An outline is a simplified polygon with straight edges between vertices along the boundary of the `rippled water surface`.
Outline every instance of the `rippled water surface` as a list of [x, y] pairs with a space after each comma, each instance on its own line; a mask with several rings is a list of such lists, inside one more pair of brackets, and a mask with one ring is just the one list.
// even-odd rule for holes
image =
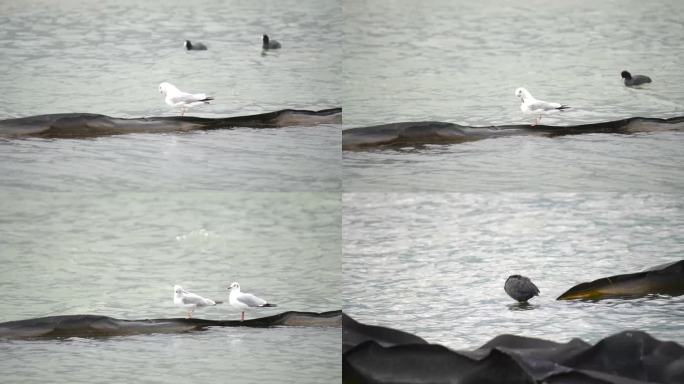
[[[531, 123], [531, 119], [522, 115], [513, 89], [524, 85], [538, 99], [565, 103], [573, 107], [565, 113], [542, 119], [542, 124], [569, 125], [615, 120], [635, 116], [664, 118], [684, 115], [684, 54], [684, 3], [680, 1], [588, 1], [554, 2], [445, 1], [413, 2], [405, 0], [371, 2], [351, 0], [345, 4], [345, 34], [344, 91], [345, 123], [352, 127], [404, 121], [436, 120], [475, 126]], [[483, 191], [561, 191], [571, 189], [614, 191], [682, 189], [684, 177], [681, 133], [655, 133], [629, 136], [602, 134], [551, 139], [526, 137], [488, 140], [460, 145], [434, 146], [396, 151], [344, 152], [344, 188], [348, 191], [398, 190]], [[653, 83], [642, 89], [625, 88], [619, 75], [623, 69], [653, 77]]]
[[[184, 317], [185, 311], [173, 305], [173, 284], [180, 284], [190, 291], [217, 300], [227, 301], [230, 281], [239, 281], [244, 291], [252, 292], [279, 306], [245, 314], [249, 317], [265, 316], [291, 310], [321, 312], [340, 308], [340, 206], [338, 194], [302, 193], [106, 193], [91, 194], [25, 192], [3, 194], [0, 203], [0, 260], [3, 266], [0, 276], [0, 289], [5, 293], [0, 308], [3, 321], [64, 314], [95, 314], [127, 319]], [[281, 327], [265, 329], [217, 328], [199, 332], [90, 339], [74, 338], [63, 340], [0, 341], [0, 371], [7, 382], [91, 382], [95, 376], [98, 382], [168, 382], [182, 380], [193, 382], [278, 382], [301, 383], [340, 382], [340, 328]], [[195, 311], [195, 317], [213, 319], [239, 319], [239, 312], [225, 304]]]
[[[592, 342], [625, 329], [640, 329], [662, 339], [684, 343], [684, 327], [680, 319], [684, 311], [684, 297], [651, 297], [633, 300], [607, 300], [599, 302], [555, 301], [557, 297], [575, 284], [617, 274], [637, 272], [653, 266], [682, 259], [684, 239], [680, 229], [684, 223], [684, 206], [681, 197], [663, 194], [569, 193], [545, 194], [396, 194], [345, 194], [343, 221], [343, 296], [345, 310], [360, 321], [402, 329], [455, 349], [478, 347], [497, 335], [506, 333], [564, 341], [577, 337]], [[531, 306], [521, 309], [502, 289], [506, 278], [512, 274], [527, 275], [540, 289], [542, 295], [531, 300]]]
[[5, 189], [17, 191], [26, 188], [44, 191], [98, 191], [102, 190], [125, 191], [179, 191], [194, 190], [217, 191], [336, 191], [340, 185], [340, 151], [339, 128], [329, 125], [314, 127], [291, 127], [274, 130], [243, 129], [177, 134], [135, 134], [86, 140], [56, 140], [36, 139], [0, 141], [0, 183]]
[[[53, 113], [76, 112], [99, 113], [117, 117], [168, 116], [177, 113], [165, 104], [158, 90], [159, 82], [168, 81], [187, 91], [208, 93], [216, 98], [214, 104], [191, 110], [190, 115], [206, 117], [244, 115], [294, 108], [315, 110], [340, 106], [341, 40], [341, 5], [335, 1], [314, 2], [278, 1], [259, 2], [211, 1], [194, 4], [182, 1], [30, 1], [0, 3], [0, 37], [3, 42], [3, 53], [0, 57], [0, 86], [3, 96], [0, 119]], [[319, 126], [265, 130], [240, 129], [202, 134], [174, 135], [129, 135], [91, 140], [60, 141], [32, 140], [0, 142], [4, 184], [30, 183], [31, 187], [49, 190], [80, 190], [85, 181], [100, 180], [122, 190], [162, 188], [175, 190], [177, 185], [213, 190], [337, 190], [340, 185], [340, 126]], [[264, 32], [281, 42], [283, 49], [262, 54], [260, 37]], [[185, 39], [203, 42], [210, 48], [206, 51], [186, 51], [182, 45]], [[16, 174], [30, 175], [31, 180], [23, 181]]]

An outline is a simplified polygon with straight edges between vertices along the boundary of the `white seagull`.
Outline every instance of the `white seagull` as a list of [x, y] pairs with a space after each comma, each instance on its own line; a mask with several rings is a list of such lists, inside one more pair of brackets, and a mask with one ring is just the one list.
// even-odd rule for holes
[[265, 300], [248, 293], [242, 293], [240, 290], [240, 286], [238, 282], [233, 282], [229, 288], [230, 292], [229, 301], [230, 305], [236, 308], [241, 310], [241, 321], [244, 321], [244, 310], [248, 308], [267, 307], [276, 307], [276, 304], [270, 304]]
[[515, 96], [521, 99], [522, 103], [520, 107], [521, 111], [525, 114], [533, 114], [537, 115], [533, 126], [539, 123], [543, 114], [551, 114], [571, 107], [557, 103], [553, 103], [535, 99], [526, 89], [521, 87], [515, 90]]
[[192, 94], [181, 91], [173, 85], [167, 82], [162, 82], [159, 86], [159, 91], [165, 98], [164, 100], [167, 105], [174, 107], [180, 107], [181, 111], [180, 116], [182, 116], [187, 108], [198, 106], [198, 105], [209, 104], [209, 101], [214, 100], [214, 98], [206, 95], [205, 93]]
[[174, 304], [184, 308], [188, 311], [187, 316], [188, 319], [192, 318], [192, 314], [195, 309], [199, 307], [212, 306], [223, 303], [219, 301], [217, 302], [200, 296], [189, 292], [185, 290], [179, 285], [174, 285]]

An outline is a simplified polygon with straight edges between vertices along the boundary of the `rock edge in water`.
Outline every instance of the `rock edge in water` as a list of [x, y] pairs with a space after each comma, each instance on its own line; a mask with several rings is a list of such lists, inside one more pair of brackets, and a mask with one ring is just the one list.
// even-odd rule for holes
[[571, 288], [558, 297], [557, 300], [571, 300], [575, 299], [594, 300], [617, 298], [637, 298], [652, 294], [660, 294], [674, 296], [684, 295], [684, 259], [674, 262], [656, 266], [642, 272], [617, 275], [597, 279], [593, 281], [581, 283]]
[[253, 319], [248, 319], [242, 322], [238, 320], [214, 320], [175, 318], [163, 319], [125, 320], [105, 316], [93, 315], [72, 315], [54, 316], [21, 320], [0, 323], [0, 339], [53, 338], [80, 337], [102, 337], [154, 333], [175, 333], [200, 330], [210, 327], [257, 327], [261, 328], [279, 326], [332, 327], [340, 327], [342, 323], [340, 310], [319, 313], [290, 311], [271, 316]]
[[605, 338], [593, 345], [576, 338], [562, 344], [542, 339], [509, 335], [499, 335], [479, 348], [471, 351], [456, 351], [437, 344], [429, 344], [417, 336], [390, 328], [361, 324], [343, 313], [343, 383], [495, 383], [499, 384], [538, 383], [558, 384], [581, 383], [626, 384], [649, 383], [676, 384], [684, 382], [684, 347], [677, 343], [657, 340], [644, 331], [624, 331]]
[[88, 138], [135, 133], [161, 133], [224, 129], [241, 127], [250, 128], [277, 128], [295, 126], [312, 126], [322, 124], [342, 124], [342, 108], [334, 108], [316, 111], [286, 109], [274, 112], [252, 115], [221, 118], [205, 118], [186, 116], [131, 118], [117, 118], [99, 114], [79, 113], [53, 114], [33, 116], [13, 119], [0, 120], [0, 137], [9, 138], [36, 137], [49, 138]]
[[630, 134], [642, 132], [684, 130], [684, 116], [665, 119], [636, 117], [620, 120], [571, 126], [523, 125], [510, 125], [482, 127], [463, 126], [451, 123], [430, 121], [416, 122], [404, 122], [353, 128], [343, 130], [343, 150], [360, 150], [378, 148], [395, 148], [405, 146], [417, 146], [431, 144], [456, 144], [494, 138], [516, 136], [533, 136], [552, 137], [596, 133], [621, 134]]

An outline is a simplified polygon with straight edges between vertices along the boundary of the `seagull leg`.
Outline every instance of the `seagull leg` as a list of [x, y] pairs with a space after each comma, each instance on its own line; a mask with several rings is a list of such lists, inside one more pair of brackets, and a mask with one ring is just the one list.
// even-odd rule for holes
[[242, 311], [241, 314], [241, 322], [244, 321], [244, 311]]
[[179, 116], [183, 117], [184, 116], [185, 108], [186, 107], [182, 107], [181, 111], [181, 115]]

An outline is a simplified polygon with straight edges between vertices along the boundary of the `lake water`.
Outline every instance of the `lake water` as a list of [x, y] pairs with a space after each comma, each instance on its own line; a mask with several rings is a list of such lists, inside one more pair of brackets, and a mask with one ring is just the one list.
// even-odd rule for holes
[[20, 191], [24, 189], [61, 192], [78, 191], [183, 191], [192, 190], [215, 191], [309, 191], [332, 192], [340, 189], [340, 140], [339, 127], [330, 126], [294, 127], [271, 130], [240, 129], [182, 134], [135, 134], [86, 140], [48, 140], [44, 139], [0, 140], [0, 182], [5, 190]]
[[[69, 314], [97, 314], [126, 319], [182, 317], [186, 313], [172, 304], [173, 284], [181, 284], [190, 291], [219, 300], [228, 300], [227, 284], [238, 280], [243, 288], [279, 305], [246, 317], [266, 316], [290, 310], [319, 312], [340, 309], [340, 125], [257, 130], [243, 129], [181, 134], [135, 134], [84, 140], [1, 140], [0, 149], [0, 287], [6, 294], [0, 321]], [[207, 117], [245, 115], [291, 108], [315, 110], [341, 106], [341, 5], [337, 2], [270, 1], [266, 2], [212, 1], [193, 4], [181, 1], [49, 1], [0, 2], [0, 36], [4, 43], [0, 63], [0, 87], [4, 90], [0, 119], [63, 112], [99, 113], [117, 117], [172, 116], [177, 112], [166, 106], [158, 90], [159, 82], [168, 81], [186, 91], [210, 93], [217, 100], [211, 105], [191, 110], [188, 115]], [[223, 328], [191, 333], [88, 339], [0, 341], [0, 373], [7, 382], [140, 382], [270, 382], [315, 383], [340, 381], [340, 328], [281, 327], [270, 329]], [[240, 314], [226, 304], [195, 312], [197, 318], [236, 319]], [[282, 43], [283, 50], [261, 54], [261, 36], [265, 32]], [[184, 39], [206, 43], [210, 50], [188, 53], [182, 46]]]
[[[363, 0], [325, 1], [136, 1], [28, 0], [0, 2], [2, 119], [53, 113], [86, 112], [125, 118], [175, 115], [158, 93], [158, 83], [168, 81], [185, 91], [209, 93], [216, 101], [187, 114], [211, 118], [255, 114], [290, 108], [314, 110], [343, 106], [345, 123], [268, 129], [239, 129], [173, 134], [132, 134], [83, 140], [21, 139], [0, 141], [0, 279], [2, 321], [66, 314], [99, 314], [125, 319], [181, 317], [185, 312], [171, 303], [174, 283], [204, 296], [226, 301], [230, 281], [279, 305], [246, 316], [266, 316], [290, 310], [322, 312], [342, 308], [360, 321], [399, 328], [453, 348], [473, 348], [504, 332], [563, 341], [577, 336], [591, 342], [626, 328], [639, 328], [661, 338], [684, 343], [681, 319], [684, 299], [663, 297], [595, 303], [554, 301], [558, 295], [576, 283], [618, 273], [628, 273], [681, 258], [684, 249], [682, 191], [684, 184], [683, 132], [646, 133], [627, 136], [599, 134], [557, 138], [513, 137], [460, 144], [352, 152], [341, 152], [342, 128], [406, 121], [433, 120], [478, 126], [531, 122], [520, 114], [514, 88], [524, 86], [540, 99], [566, 103], [573, 108], [542, 123], [564, 125], [612, 120], [635, 116], [670, 117], [684, 115], [683, 1], [544, 2]], [[143, 382], [332, 383], [341, 381], [341, 331], [337, 328], [281, 327], [266, 329], [214, 328], [202, 332], [52, 340], [0, 341], [0, 376], [8, 382]], [[506, 276], [522, 273], [536, 281], [543, 294], [524, 312], [502, 291]], [[655, 82], [642, 89], [624, 88], [618, 73], [624, 69], [651, 76]], [[225, 304], [195, 312], [197, 318], [234, 319], [240, 314]], [[261, 52], [261, 35], [266, 33], [283, 44], [282, 50]], [[185, 51], [185, 40], [207, 44], [208, 51]]]
[[[253, 114], [291, 108], [315, 110], [341, 106], [341, 5], [334, 1], [300, 3], [296, 1], [240, 2], [211, 1], [195, 4], [179, 1], [106, 1], [100, 2], [31, 0], [0, 3], [0, 37], [4, 42], [0, 65], [0, 85], [4, 94], [0, 119], [53, 113], [76, 112], [98, 113], [118, 117], [171, 116], [178, 113], [164, 103], [157, 84], [166, 80], [189, 92], [206, 92], [216, 98], [212, 105], [190, 110], [189, 116], [218, 117]], [[339, 125], [265, 130], [244, 129], [180, 135], [129, 135], [91, 140], [63, 141], [30, 140], [1, 143], [0, 152], [5, 169], [0, 170], [9, 184], [28, 183], [40, 190], [91, 190], [92, 181], [106, 183], [116, 190], [217, 190], [284, 191], [299, 190], [338, 191], [340, 184], [340, 129]], [[262, 54], [260, 37], [265, 33], [282, 42], [283, 49]], [[185, 39], [207, 43], [208, 51], [187, 51], [182, 47]], [[30, 181], [19, 180], [15, 174], [32, 176]]]
[[[664, 118], [684, 115], [684, 57], [680, 52], [684, 42], [684, 3], [676, 0], [646, 2], [634, 1], [580, 1], [553, 3], [537, 0], [517, 2], [484, 1], [472, 2], [440, 0], [418, 3], [405, 0], [371, 2], [352, 0], [345, 2], [344, 119], [348, 128], [396, 122], [435, 120], [473, 126], [528, 124], [533, 120], [522, 115], [514, 90], [522, 85], [540, 100], [561, 102], [573, 107], [565, 113], [543, 118], [542, 124], [569, 125], [615, 120], [635, 116]], [[684, 185], [684, 156], [681, 147], [684, 137], [680, 131], [626, 136], [602, 134], [551, 139], [526, 137], [487, 140], [466, 144], [361, 152], [343, 152], [343, 178], [345, 191], [554, 191], [577, 190], [608, 191], [648, 191], [681, 190]], [[622, 85], [621, 70], [652, 76], [653, 83], [642, 89], [631, 89]]]
[[[598, 302], [556, 301], [556, 297], [578, 283], [616, 274], [637, 272], [664, 263], [681, 260], [684, 249], [684, 204], [681, 197], [667, 194], [571, 193], [538, 194], [533, 193], [442, 194], [359, 193], [345, 194], [343, 218], [343, 309], [358, 321], [401, 329], [455, 349], [472, 349], [503, 333], [537, 337], [563, 342], [576, 337], [592, 342], [626, 329], [641, 329], [660, 339], [684, 343], [684, 325], [680, 319], [684, 310], [684, 297], [654, 297], [632, 300], [607, 300]], [[526, 275], [540, 288], [541, 295], [532, 299], [528, 310], [522, 310], [503, 290], [505, 279], [512, 274]]]
[[[340, 287], [340, 203], [338, 194], [304, 193], [106, 193], [90, 194], [27, 192], [3, 194], [0, 203], [1, 262], [0, 289], [6, 294], [2, 304], [2, 321], [66, 314], [100, 314], [124, 319], [173, 318], [186, 316], [184, 310], [173, 305], [173, 284], [178, 284], [195, 293], [227, 302], [229, 282], [240, 281], [243, 290], [263, 297], [279, 306], [245, 314], [246, 318], [271, 315], [290, 310], [322, 312], [341, 308]], [[340, 382], [340, 329], [282, 327], [267, 329], [227, 328], [173, 335], [165, 334], [99, 339], [79, 339], [0, 342], [0, 371], [7, 382], [89, 382], [96, 376], [99, 382], [167, 382], [182, 379], [209, 382]], [[196, 318], [237, 319], [241, 314], [227, 304], [195, 311]]]

